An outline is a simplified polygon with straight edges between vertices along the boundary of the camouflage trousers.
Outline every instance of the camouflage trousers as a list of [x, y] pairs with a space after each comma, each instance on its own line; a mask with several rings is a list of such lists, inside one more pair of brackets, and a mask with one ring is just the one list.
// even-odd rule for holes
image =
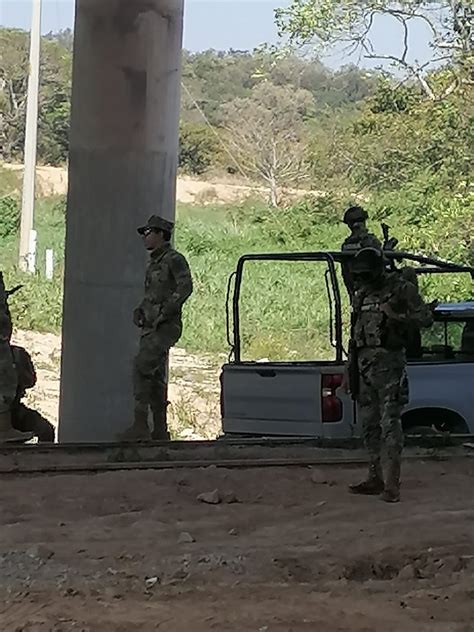
[[17, 375], [10, 346], [7, 341], [0, 341], [0, 414], [10, 411], [14, 400], [15, 400], [17, 388]]
[[383, 443], [389, 459], [399, 460], [403, 447], [403, 433], [401, 421], [402, 410], [408, 402], [409, 393], [405, 354], [403, 351], [390, 351], [379, 348], [375, 349], [367, 348], [359, 350], [359, 359], [360, 388], [358, 397], [359, 415], [362, 424], [364, 440], [372, 462], [379, 460]]
[[133, 386], [135, 405], [135, 410], [141, 412], [148, 412], [149, 408], [162, 406], [166, 397], [167, 371], [167, 364], [170, 350], [180, 339], [182, 328], [180, 323], [168, 323], [161, 326], [154, 332], [150, 332], [141, 336], [137, 355], [134, 360], [133, 371]]

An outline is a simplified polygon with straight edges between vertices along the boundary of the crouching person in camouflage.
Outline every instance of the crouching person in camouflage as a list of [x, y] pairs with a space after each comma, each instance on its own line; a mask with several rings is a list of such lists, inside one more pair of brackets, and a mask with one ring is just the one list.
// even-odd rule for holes
[[[358, 391], [355, 395], [362, 424], [365, 443], [369, 453], [370, 463], [368, 479], [359, 484], [351, 486], [352, 493], [373, 495], [380, 494], [385, 502], [398, 502], [400, 498], [400, 473], [403, 438], [401, 415], [403, 408], [408, 402], [405, 344], [410, 327], [428, 327], [432, 322], [432, 310], [423, 301], [415, 285], [397, 272], [386, 272], [382, 250], [367, 248], [360, 251], [354, 258], [352, 270], [357, 289], [353, 304], [352, 334], [350, 363], [357, 367], [358, 379]], [[387, 455], [387, 468], [385, 482], [381, 464], [382, 441]]]
[[18, 379], [10, 342], [12, 331], [12, 324], [4, 282], [2, 273], [0, 273], [0, 443], [23, 442], [30, 440], [33, 436], [32, 432], [25, 433], [15, 429], [12, 423], [12, 409], [16, 396], [17, 391]]
[[[186, 258], [171, 247], [170, 242], [174, 226], [171, 222], [157, 216], [151, 216], [146, 225], [138, 229], [146, 248], [150, 254], [150, 258], [146, 273], [144, 299], [134, 313], [134, 323], [141, 331], [139, 350], [134, 362], [133, 373], [133, 383], [135, 404], [133, 425], [118, 437], [122, 441], [166, 440], [170, 438], [167, 425], [167, 378], [166, 374], [169, 351], [180, 339], [182, 331], [182, 306], [192, 293], [193, 288], [190, 270]], [[154, 427], [151, 438], [148, 424], [148, 412], [151, 407]]]

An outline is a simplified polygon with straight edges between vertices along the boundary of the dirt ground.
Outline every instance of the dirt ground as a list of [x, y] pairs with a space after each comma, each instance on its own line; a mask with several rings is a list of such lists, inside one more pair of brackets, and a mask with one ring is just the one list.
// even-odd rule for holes
[[[177, 201], [186, 204], [225, 204], [242, 201], [250, 197], [260, 197], [268, 199], [269, 195], [269, 189], [246, 183], [232, 183], [219, 180], [199, 180], [183, 176], [177, 179]], [[38, 166], [36, 171], [37, 177], [37, 186], [39, 194], [43, 196], [63, 195], [67, 194], [68, 180], [68, 172], [64, 167]], [[307, 190], [287, 188], [282, 192], [285, 197], [295, 198], [318, 193]], [[21, 172], [23, 168], [21, 165], [3, 163], [4, 167], [13, 171]]]
[[[398, 505], [386, 505], [377, 498], [353, 497], [345, 490], [348, 483], [362, 475], [360, 470], [336, 469], [188, 470], [108, 473], [86, 476], [62, 476], [43, 478], [9, 478], [0, 487], [0, 629], [4, 632], [128, 632], [139, 631], [192, 632], [222, 631], [231, 632], [472, 632], [474, 628], [474, 508], [472, 490], [474, 460], [452, 463], [411, 463], [405, 467], [403, 501]], [[197, 495], [217, 489], [228, 502], [212, 505], [198, 502]]]

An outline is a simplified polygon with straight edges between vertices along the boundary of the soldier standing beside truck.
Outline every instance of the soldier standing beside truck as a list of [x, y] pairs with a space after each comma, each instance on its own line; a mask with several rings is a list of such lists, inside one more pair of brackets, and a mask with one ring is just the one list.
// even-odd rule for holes
[[[357, 401], [359, 415], [362, 423], [364, 440], [369, 453], [369, 470], [367, 480], [350, 487], [351, 491], [356, 494], [381, 495], [386, 502], [398, 502], [400, 498], [400, 475], [403, 438], [401, 415], [403, 408], [408, 402], [408, 394], [406, 370], [406, 350], [407, 332], [413, 327], [429, 327], [433, 320], [432, 309], [424, 303], [415, 285], [396, 272], [387, 272], [382, 250], [365, 247], [354, 258], [351, 271], [356, 289], [352, 305], [352, 325], [349, 364], [349, 385], [353, 398]], [[387, 453], [387, 470], [384, 478], [381, 462], [382, 443]]]
[[[193, 285], [190, 269], [185, 257], [170, 246], [174, 224], [154, 214], [145, 226], [138, 228], [138, 232], [142, 237], [146, 248], [150, 254], [150, 258], [146, 273], [144, 297], [140, 305], [134, 312], [134, 323], [141, 331], [138, 355], [134, 359], [133, 376], [133, 384], [135, 405], [133, 425], [118, 437], [124, 441], [169, 440], [167, 421], [167, 381], [166, 374], [169, 351], [180, 339], [182, 331], [182, 307], [193, 291]], [[151, 436], [148, 424], [148, 412], [151, 407], [154, 428]]]

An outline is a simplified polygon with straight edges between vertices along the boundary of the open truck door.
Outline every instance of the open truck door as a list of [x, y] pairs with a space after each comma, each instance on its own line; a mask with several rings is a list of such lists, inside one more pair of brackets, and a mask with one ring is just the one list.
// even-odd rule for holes
[[[227, 331], [231, 354], [230, 361], [223, 366], [221, 376], [221, 403], [222, 426], [224, 435], [319, 437], [351, 437], [353, 432], [354, 406], [343, 385], [344, 361], [341, 300], [334, 259], [330, 253], [310, 253], [261, 254], [242, 256], [229, 282], [227, 301]], [[268, 314], [268, 297], [264, 301], [261, 293], [256, 297], [262, 305], [260, 312], [250, 325], [251, 333], [246, 332], [243, 314], [246, 306], [245, 283], [245, 272], [252, 270], [259, 262], [276, 268], [281, 264], [305, 266], [306, 283], [317, 274], [322, 288], [326, 288], [324, 311], [327, 317], [327, 338], [332, 357], [318, 358], [318, 350], [308, 341], [306, 359], [277, 360], [248, 358], [245, 353], [245, 343], [259, 328], [263, 328]], [[263, 293], [276, 300], [281, 288], [277, 279], [263, 288]], [[320, 309], [323, 294], [312, 295], [316, 310]], [[283, 321], [281, 334], [285, 335]], [[281, 311], [281, 322], [285, 314]]]

